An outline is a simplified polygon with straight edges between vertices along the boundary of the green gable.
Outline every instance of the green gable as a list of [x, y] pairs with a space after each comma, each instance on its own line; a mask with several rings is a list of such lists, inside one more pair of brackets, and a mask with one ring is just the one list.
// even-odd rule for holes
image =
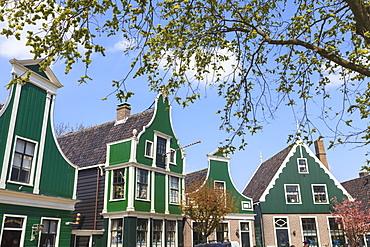
[[[314, 214], [329, 213], [331, 208], [330, 203], [330, 199], [334, 197], [340, 198], [347, 197], [348, 194], [336, 179], [332, 175], [328, 169], [323, 165], [305, 144], [300, 144], [293, 147], [287, 156], [260, 199], [261, 210], [265, 213], [283, 214], [292, 213], [303, 214], [310, 213]], [[295, 188], [299, 188], [299, 197], [298, 202], [287, 202], [287, 197], [286, 186], [292, 186]], [[315, 200], [315, 194], [313, 191], [313, 186], [318, 186], [326, 189], [326, 197], [324, 201]], [[307, 170], [300, 171], [299, 160], [306, 161]]]

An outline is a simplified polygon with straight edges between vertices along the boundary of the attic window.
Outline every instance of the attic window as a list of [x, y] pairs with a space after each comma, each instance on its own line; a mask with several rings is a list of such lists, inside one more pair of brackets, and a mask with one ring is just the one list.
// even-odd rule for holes
[[157, 167], [165, 168], [166, 164], [166, 155], [167, 139], [163, 138], [159, 136], [157, 136], [156, 151], [156, 163]]
[[172, 149], [171, 150], [169, 154], [169, 163], [172, 164], [176, 164], [176, 150]]
[[223, 181], [215, 181], [214, 184], [215, 189], [218, 190], [225, 190], [225, 182]]
[[30, 183], [31, 171], [33, 165], [36, 146], [36, 144], [32, 142], [17, 138], [16, 143], [12, 167], [11, 176], [10, 180], [12, 181], [26, 183]]
[[298, 169], [299, 173], [308, 173], [307, 159], [305, 158], [298, 158], [297, 161], [298, 165]]
[[312, 191], [314, 199], [314, 203], [317, 204], [323, 203], [324, 204], [328, 203], [327, 196], [326, 185], [312, 185]]

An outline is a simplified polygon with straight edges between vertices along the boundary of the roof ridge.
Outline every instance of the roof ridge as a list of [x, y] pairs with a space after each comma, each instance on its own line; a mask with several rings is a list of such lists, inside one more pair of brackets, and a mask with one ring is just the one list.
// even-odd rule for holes
[[[86, 131], [88, 131], [92, 129], [102, 127], [116, 122], [116, 120], [112, 120], [114, 121], [111, 121], [97, 125], [93, 126], [80, 130], [79, 130], [72, 132], [67, 133], [63, 135], [56, 137], [59, 138], [76, 134]], [[148, 113], [155, 110], [151, 109], [148, 109], [146, 110], [129, 116], [128, 119], [134, 117], [147, 113]]]

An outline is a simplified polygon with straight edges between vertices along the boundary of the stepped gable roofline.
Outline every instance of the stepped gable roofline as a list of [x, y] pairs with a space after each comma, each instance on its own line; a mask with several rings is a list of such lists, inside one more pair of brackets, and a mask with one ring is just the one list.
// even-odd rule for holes
[[370, 209], [370, 193], [368, 192], [370, 189], [370, 175], [369, 175], [357, 178], [343, 182], [341, 184], [349, 193], [354, 199], [355, 197], [357, 201], [358, 200], [362, 201], [362, 205], [364, 210], [366, 209], [366, 210]]
[[39, 59], [33, 60], [35, 59], [19, 60], [14, 58], [8, 61], [12, 64], [12, 72], [13, 76], [24, 77], [27, 71], [31, 71], [32, 72], [30, 76], [30, 82], [42, 88], [52, 94], [56, 94], [56, 89], [63, 87], [63, 86], [59, 81], [51, 69], [47, 67], [44, 72], [39, 70], [40, 66], [39, 64], [41, 63], [43, 59]]
[[133, 136], [133, 130], [135, 129], [139, 132], [143, 130], [151, 121], [154, 115], [154, 110], [150, 110], [129, 116], [125, 122], [117, 125], [115, 120], [113, 121], [79, 131], [66, 134], [57, 138], [60, 146], [66, 157], [74, 164], [80, 168], [90, 166], [102, 164], [106, 163], [107, 147], [107, 143], [111, 143], [130, 138]]
[[246, 186], [243, 191], [242, 194], [248, 197], [253, 199], [253, 202], [258, 202], [261, 197], [263, 193], [266, 189], [275, 175], [279, 168], [282, 164], [293, 147], [289, 146], [264, 162], [259, 165], [259, 166]]
[[204, 184], [208, 176], [208, 168], [207, 168], [200, 170], [187, 174], [185, 178], [185, 191], [190, 190], [188, 189], [192, 186], [191, 185], [198, 183], [202, 185]]

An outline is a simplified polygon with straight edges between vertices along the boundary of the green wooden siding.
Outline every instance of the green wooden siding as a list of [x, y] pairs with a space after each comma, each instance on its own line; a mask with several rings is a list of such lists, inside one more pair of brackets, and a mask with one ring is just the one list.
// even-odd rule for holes
[[[294, 155], [289, 160], [276, 181], [275, 185], [270, 190], [266, 198], [265, 202], [261, 202], [262, 213], [284, 214], [289, 213], [328, 213], [331, 209], [330, 204], [314, 204], [311, 184], [326, 184], [329, 200], [335, 196], [338, 198], [346, 197], [343, 193], [343, 191], [337, 187], [332, 179], [324, 171], [315, 160], [315, 159], [308, 154], [304, 147], [302, 147], [302, 156], [307, 159], [309, 174], [302, 174], [298, 173], [297, 158], [300, 158], [299, 146], [297, 146]], [[284, 184], [299, 184], [300, 192], [301, 204], [287, 204], [285, 198], [285, 189]]]
[[[44, 208], [29, 207], [13, 205], [4, 204], [0, 204], [0, 211], [3, 214], [0, 214], [0, 222], [3, 222], [3, 218], [4, 214], [24, 216], [27, 216], [26, 227], [25, 232], [24, 243], [24, 247], [31, 247], [37, 246], [38, 237], [37, 235], [34, 241], [30, 241], [32, 228], [32, 224], [41, 224], [41, 217], [56, 218], [61, 219], [60, 224], [59, 246], [61, 247], [70, 246], [71, 230], [72, 230], [71, 226], [66, 226], [65, 223], [72, 221], [72, 212], [68, 211], [48, 209]], [[2, 230], [3, 224], [0, 225], [0, 230]]]
[[213, 160], [211, 158], [210, 162], [209, 169], [208, 181], [224, 181], [225, 183], [226, 189], [231, 192], [231, 196], [235, 198], [235, 202], [237, 203], [238, 207], [239, 213], [248, 213], [253, 214], [253, 212], [252, 208], [249, 210], [242, 210], [241, 203], [242, 202], [249, 202], [251, 206], [253, 204], [252, 203], [251, 199], [248, 199], [243, 196], [234, 186], [229, 173], [229, 165], [227, 161]]
[[[11, 118], [13, 104], [14, 102], [14, 98], [15, 88], [13, 85], [11, 95], [9, 95], [10, 99], [7, 107], [1, 110], [4, 110], [3, 114], [0, 117], [0, 154], [4, 154], [7, 144], [6, 142], [9, 130], [9, 126]], [[4, 159], [4, 155], [0, 155], [0, 166], [2, 167]]]
[[43, 160], [43, 164], [40, 183], [40, 194], [44, 194], [48, 195], [68, 198], [72, 198], [74, 190], [76, 168], [72, 166], [67, 162], [59, 151], [57, 145], [53, 136], [51, 123], [49, 120], [48, 122], [45, 142], [45, 146]]
[[155, 173], [155, 204], [154, 202], [155, 207], [155, 211], [158, 213], [165, 213], [165, 194], [166, 194], [164, 190], [165, 186], [165, 175], [160, 173]]
[[131, 144], [132, 141], [128, 141], [124, 142], [111, 145], [110, 146], [109, 161], [109, 165], [113, 165], [125, 163], [129, 161], [130, 160]]

